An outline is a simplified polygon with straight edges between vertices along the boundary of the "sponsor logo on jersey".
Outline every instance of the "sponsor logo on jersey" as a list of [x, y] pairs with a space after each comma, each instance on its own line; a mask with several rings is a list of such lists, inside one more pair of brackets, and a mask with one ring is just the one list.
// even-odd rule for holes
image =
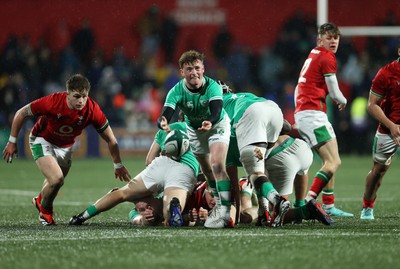
[[209, 104], [208, 100], [200, 100], [200, 104], [204, 107], [208, 106], [208, 102]]
[[78, 119], [77, 126], [78, 124], [78, 126], [83, 124], [83, 121], [84, 117], [82, 116], [81, 115]]
[[194, 107], [192, 101], [188, 101], [187, 103], [186, 101], [186, 107], [190, 109], [194, 109], [192, 108]]

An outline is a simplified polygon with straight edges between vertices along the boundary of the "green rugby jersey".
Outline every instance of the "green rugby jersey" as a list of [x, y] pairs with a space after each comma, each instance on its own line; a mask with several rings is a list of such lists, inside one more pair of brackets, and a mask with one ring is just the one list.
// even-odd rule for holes
[[[208, 121], [211, 115], [209, 107], [209, 102], [215, 100], [222, 100], [222, 89], [218, 83], [212, 79], [206, 76], [203, 76], [203, 85], [199, 92], [195, 93], [191, 92], [186, 86], [183, 79], [180, 81], [168, 92], [164, 106], [170, 107], [175, 110], [177, 106], [182, 110], [185, 115], [185, 122], [194, 130], [202, 126], [202, 121]], [[227, 114], [223, 108], [218, 123]]]
[[226, 112], [233, 123], [234, 124], [238, 122], [247, 108], [254, 103], [266, 101], [266, 99], [262, 97], [259, 97], [251, 93], [245, 92], [241, 93], [232, 93], [224, 94], [223, 97], [223, 106]]

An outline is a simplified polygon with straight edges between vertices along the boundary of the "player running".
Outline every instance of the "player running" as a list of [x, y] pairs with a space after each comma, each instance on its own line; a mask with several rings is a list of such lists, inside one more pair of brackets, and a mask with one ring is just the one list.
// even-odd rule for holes
[[66, 91], [52, 94], [29, 103], [17, 111], [12, 122], [10, 138], [3, 152], [3, 157], [9, 164], [17, 154], [17, 138], [26, 118], [31, 117], [40, 117], [32, 128], [29, 137], [29, 143], [34, 160], [45, 177], [41, 192], [31, 201], [39, 211], [39, 221], [44, 225], [54, 225], [56, 222], [54, 218], [53, 203], [64, 182], [72, 163], [72, 147], [76, 139], [89, 124], [93, 125], [99, 134], [107, 143], [114, 165], [114, 175], [122, 181], [129, 181], [131, 176], [122, 164], [117, 141], [106, 117], [96, 102], [89, 97], [90, 84], [87, 78], [79, 74], [75, 74], [66, 81]]
[[[368, 108], [369, 114], [375, 118], [379, 123], [375, 136], [373, 146], [373, 165], [371, 170], [366, 177], [365, 188], [363, 199], [363, 207], [360, 218], [366, 220], [374, 220], [374, 215], [373, 210], [377, 192], [382, 182], [383, 178], [391, 164], [392, 158], [397, 151], [400, 145], [400, 105], [400, 58], [388, 64], [380, 69], [373, 80], [369, 95]], [[400, 42], [397, 51], [398, 55], [400, 56]]]

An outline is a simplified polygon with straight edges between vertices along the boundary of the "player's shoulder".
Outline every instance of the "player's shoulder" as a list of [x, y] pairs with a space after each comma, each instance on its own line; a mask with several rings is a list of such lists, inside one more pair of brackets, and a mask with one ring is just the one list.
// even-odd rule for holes
[[51, 100], [64, 100], [66, 98], [67, 94], [66, 90], [61, 92], [55, 92], [43, 97], [44, 98]]
[[207, 88], [221, 89], [222, 92], [222, 89], [220, 85], [213, 79], [209, 77], [204, 75], [203, 77], [204, 81], [204, 86]]
[[175, 122], [170, 124], [170, 129], [173, 130], [180, 130], [186, 132], [187, 132], [186, 128], [186, 124], [183, 122]]
[[398, 74], [400, 71], [400, 64], [398, 60], [391, 61], [393, 62], [387, 64], [379, 69], [378, 73], [381, 72], [385, 74]]

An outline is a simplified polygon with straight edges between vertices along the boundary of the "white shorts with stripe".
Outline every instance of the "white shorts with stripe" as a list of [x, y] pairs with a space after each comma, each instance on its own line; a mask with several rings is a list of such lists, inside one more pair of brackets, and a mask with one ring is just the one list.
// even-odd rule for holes
[[294, 115], [296, 124], [300, 135], [309, 145], [310, 147], [314, 147], [318, 145], [333, 139], [337, 137], [336, 136], [332, 126], [328, 119], [327, 114], [321, 111], [311, 110], [307, 110], [298, 112]]
[[192, 192], [196, 183], [197, 178], [192, 168], [185, 164], [175, 161], [168, 157], [164, 156], [161, 156], [154, 159], [139, 175], [139, 176], [143, 181], [146, 188], [156, 193], [162, 192], [166, 188], [171, 187], [175, 187], [180, 188], [188, 192]]
[[53, 156], [57, 161], [60, 167], [69, 168], [71, 167], [72, 159], [73, 146], [65, 148], [58, 147], [51, 143], [47, 141], [42, 137], [37, 137], [30, 134], [29, 137], [29, 144], [34, 160], [36, 160], [41, 157], [46, 156]]
[[390, 165], [392, 157], [396, 152], [398, 148], [398, 147], [395, 143], [392, 138], [389, 134], [383, 134], [377, 131], [374, 139], [372, 156], [373, 154], [373, 161], [383, 165]]
[[294, 180], [296, 175], [306, 175], [313, 161], [313, 154], [311, 149], [307, 144], [307, 143], [300, 139], [295, 139], [290, 137], [283, 142], [276, 148], [274, 148], [268, 157], [265, 162], [265, 168], [268, 172], [269, 178], [277, 191], [282, 195], [288, 195], [292, 193]]

